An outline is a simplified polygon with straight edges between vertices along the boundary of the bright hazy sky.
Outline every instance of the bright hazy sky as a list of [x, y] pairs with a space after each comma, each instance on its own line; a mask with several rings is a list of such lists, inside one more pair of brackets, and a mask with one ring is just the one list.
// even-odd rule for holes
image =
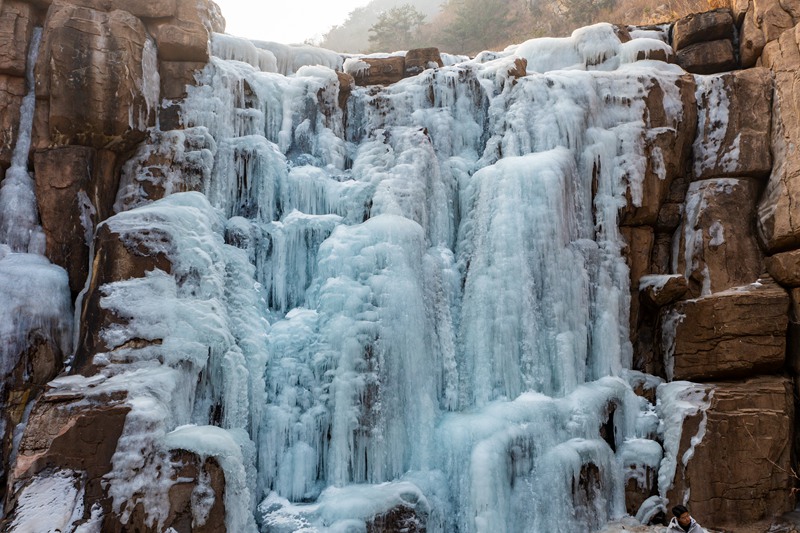
[[220, 7], [227, 23], [226, 33], [243, 37], [287, 43], [298, 43], [310, 38], [319, 37], [333, 26], [342, 23], [354, 8], [366, 5], [370, 0], [214, 0]]

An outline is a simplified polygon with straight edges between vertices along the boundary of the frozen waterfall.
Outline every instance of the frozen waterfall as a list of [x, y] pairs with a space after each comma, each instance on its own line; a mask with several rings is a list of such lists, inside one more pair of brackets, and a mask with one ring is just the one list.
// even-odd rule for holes
[[[665, 115], [677, 125], [682, 108], [676, 80], [685, 72], [661, 61], [635, 61], [639, 51], [667, 46], [651, 38], [622, 43], [608, 24], [579, 29], [572, 38], [535, 40], [496, 54], [429, 71], [387, 87], [355, 87], [342, 106], [338, 74], [326, 66], [295, 66], [292, 76], [281, 75], [260, 46], [221, 36], [213, 57], [182, 107], [187, 129], [179, 134], [180, 158], [203, 166], [198, 192], [176, 193], [151, 205], [136, 181], [153, 179], [129, 163], [109, 228], [172, 258], [173, 270], [108, 285], [102, 305], [134, 320], [103, 333], [106, 344], [142, 365], [126, 383], [138, 392], [109, 478], [116, 505], [135, 492], [154, 466], [137, 455], [144, 438], [168, 449], [178, 447], [221, 458], [230, 492], [230, 531], [363, 531], [370, 518], [398, 506], [424, 518], [428, 532], [571, 532], [594, 530], [625, 514], [624, 485], [631, 456], [657, 470], [663, 454], [655, 439], [660, 421], [653, 406], [633, 392], [629, 334], [630, 280], [616, 217], [629, 198], [638, 203], [647, 164], [643, 148], [649, 129], [644, 97], [658, 84]], [[133, 349], [124, 344], [129, 339], [164, 339], [162, 344]], [[528, 76], [509, 75], [517, 57], [528, 58]], [[107, 369], [103, 389], [124, 380]], [[153, 489], [154, 521], [160, 516], [159, 486]], [[146, 472], [131, 480], [130, 469]]]

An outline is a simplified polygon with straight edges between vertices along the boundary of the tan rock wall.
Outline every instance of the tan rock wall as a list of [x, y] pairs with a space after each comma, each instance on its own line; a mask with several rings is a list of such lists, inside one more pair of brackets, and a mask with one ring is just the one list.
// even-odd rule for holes
[[[736, 526], [779, 515], [793, 509], [791, 452], [794, 427], [794, 407], [792, 381], [783, 377], [775, 376], [756, 378], [741, 382], [713, 383], [713, 395], [710, 408], [706, 411], [705, 434], [685, 468], [679, 467], [673, 488], [667, 496], [671, 504], [684, 502], [684, 495], [689, 491], [688, 506], [693, 514], [703, 526], [716, 528], [731, 527], [737, 532]], [[682, 456], [691, 446], [691, 439], [696, 435], [703, 416], [698, 414], [684, 426], [678, 457]]]

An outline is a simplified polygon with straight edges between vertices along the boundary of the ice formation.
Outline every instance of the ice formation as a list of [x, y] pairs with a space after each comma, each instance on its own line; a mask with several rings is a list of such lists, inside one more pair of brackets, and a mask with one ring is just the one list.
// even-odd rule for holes
[[[115, 216], [102, 223], [124, 241], [166, 258], [171, 267], [102, 286], [101, 307], [126, 321], [108, 325], [99, 334], [109, 351], [94, 356], [98, 376], [59, 378], [52, 387], [95, 395], [125, 390], [130, 411], [107, 479], [115, 510], [125, 520], [137, 500], [143, 503], [152, 525], [165, 520], [170, 474], [169, 452], [178, 448], [218, 460], [225, 473], [229, 531], [362, 531], [368, 522], [396, 507], [412, 511], [432, 532], [573, 531], [596, 529], [624, 516], [625, 465], [660, 468], [662, 493], [678, 451], [655, 442], [660, 431], [674, 440], [674, 427], [660, 428], [654, 407], [634, 393], [628, 325], [631, 293], [616, 216], [628, 193], [639, 202], [645, 171], [645, 95], [658, 84], [666, 114], [677, 124], [682, 108], [675, 81], [684, 71], [659, 61], [635, 61], [640, 52], [665, 49], [656, 30], [623, 45], [609, 24], [579, 29], [571, 38], [535, 40], [472, 60], [448, 56], [447, 65], [383, 88], [354, 88], [344, 108], [339, 103], [339, 54], [213, 35], [213, 56], [183, 106], [186, 131], [154, 133], [124, 168]], [[518, 56], [528, 58], [528, 76], [511, 80], [508, 68]], [[155, 183], [169, 196], [151, 204], [147, 191]], [[196, 498], [195, 517], [208, 514], [208, 498]], [[663, 389], [663, 397], [674, 403], [683, 398], [673, 389]], [[348, 60], [345, 69], [359, 68], [359, 60]], [[190, 167], [193, 183], [180, 182]]]

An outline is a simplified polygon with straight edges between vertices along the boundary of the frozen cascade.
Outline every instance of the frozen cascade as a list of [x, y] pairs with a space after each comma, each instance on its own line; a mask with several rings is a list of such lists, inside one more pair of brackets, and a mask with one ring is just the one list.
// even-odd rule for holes
[[[31, 357], [38, 348], [50, 347], [54, 358], [66, 357], [72, 353], [72, 336], [73, 326], [71, 297], [67, 273], [61, 267], [51, 264], [45, 256], [45, 236], [40, 225], [34, 183], [27, 169], [35, 104], [34, 69], [43, 30], [37, 26], [32, 33], [27, 59], [26, 78], [28, 93], [23, 97], [17, 141], [12, 156], [12, 162], [0, 186], [0, 302], [4, 304], [0, 308], [0, 397], [7, 397], [6, 385], [12, 381], [28, 384], [32, 379]], [[14, 440], [11, 452], [12, 464], [32, 403], [29, 403], [24, 417], [14, 430]], [[0, 420], [0, 436], [6, 433], [5, 419]]]
[[[110, 477], [116, 506], [136, 492], [139, 482], [126, 473], [135, 468], [154, 477], [153, 520], [163, 519], [163, 475], [140, 455], [143, 444], [161, 452], [177, 446], [219, 458], [237, 502], [228, 520], [239, 530], [300, 531], [362, 530], [370, 518], [395, 506], [413, 509], [433, 532], [519, 532], [591, 530], [625, 514], [622, 459], [641, 451], [648, 466], [660, 460], [657, 417], [650, 403], [633, 393], [628, 323], [629, 287], [616, 216], [629, 190], [636, 203], [647, 165], [643, 147], [648, 132], [644, 99], [656, 83], [663, 92], [664, 112], [677, 123], [682, 107], [675, 79], [684, 74], [680, 68], [655, 61], [630, 62], [638, 55], [619, 42], [610, 24], [581, 29], [569, 39], [531, 41], [489, 57], [429, 70], [385, 88], [354, 88], [345, 105], [340, 102], [338, 75], [327, 66], [289, 66], [289, 51], [215, 36], [214, 56], [182, 108], [192, 135], [214, 137], [204, 155], [214, 166], [200, 175], [200, 193], [178, 193], [149, 205], [143, 189], [127, 185], [121, 212], [106, 223], [116, 231], [170, 256], [174, 270], [105, 286], [104, 307], [136, 319], [103, 332], [110, 351], [102, 387], [128, 386], [137, 391]], [[515, 57], [529, 55], [529, 76], [513, 79], [508, 73]], [[268, 49], [290, 76], [264, 70]], [[129, 339], [164, 339], [161, 344], [129, 349]], [[635, 50], [662, 47], [651, 37]], [[158, 379], [160, 391], [144, 384]], [[119, 370], [133, 361], [136, 370]], [[160, 230], [142, 235], [144, 226]]]
[[0, 242], [9, 245], [14, 252], [44, 253], [45, 239], [40, 224], [33, 180], [28, 171], [28, 161], [36, 100], [34, 80], [34, 70], [41, 40], [42, 28], [38, 27], [33, 30], [28, 53], [26, 71], [26, 84], [28, 91], [23, 98], [20, 114], [20, 123], [15, 147], [13, 152], [11, 165], [7, 171], [0, 187]]

